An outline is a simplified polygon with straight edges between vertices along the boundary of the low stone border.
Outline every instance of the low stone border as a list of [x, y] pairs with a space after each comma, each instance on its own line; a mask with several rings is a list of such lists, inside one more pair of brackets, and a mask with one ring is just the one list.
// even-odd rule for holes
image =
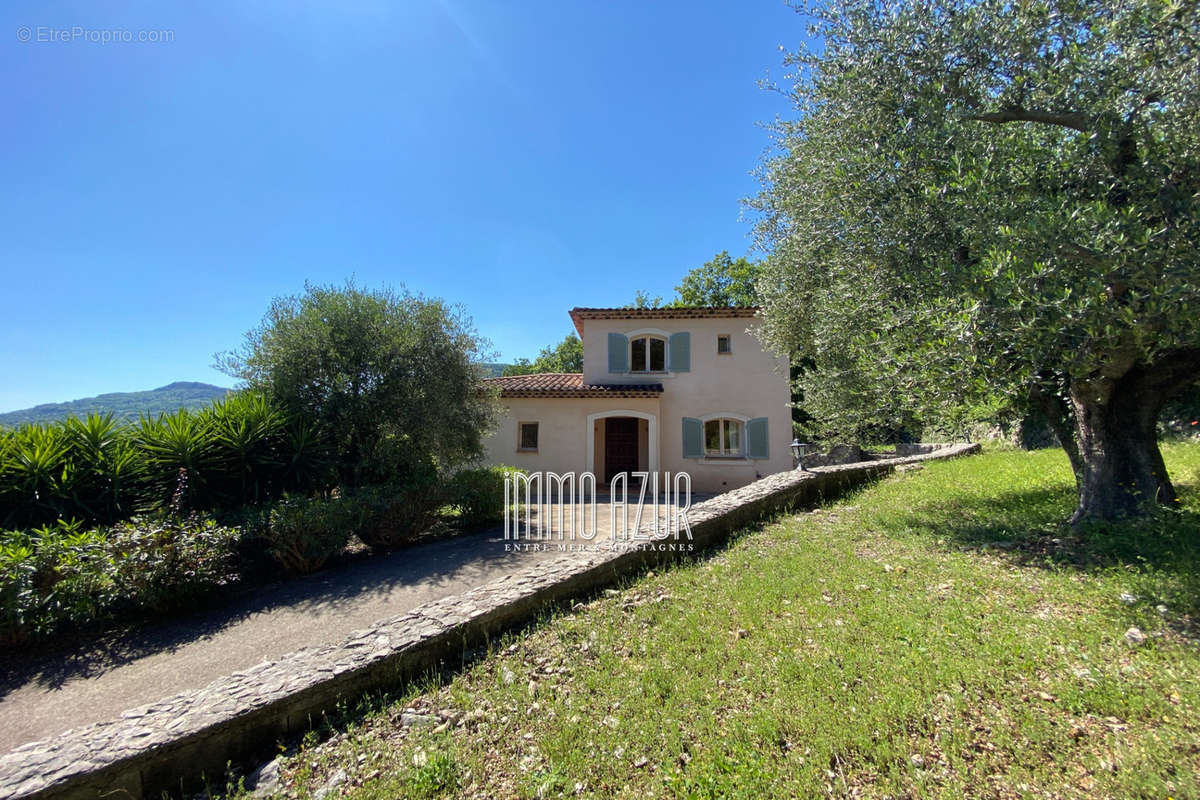
[[[145, 797], [195, 788], [201, 775], [223, 776], [227, 764], [271, 757], [277, 740], [300, 734], [342, 698], [397, 685], [527, 620], [549, 605], [594, 592], [647, 565], [679, 555], [650, 549], [571, 554], [543, 564], [536, 574], [510, 575], [457, 596], [446, 597], [352, 634], [339, 644], [301, 650], [214, 681], [209, 686], [124, 712], [118, 719], [72, 730], [50, 740], [25, 744], [0, 757], [0, 799], [49, 798]], [[688, 515], [697, 550], [722, 542], [729, 534], [768, 515], [796, 507], [811, 506], [908, 463], [952, 457], [978, 451], [979, 444], [946, 446], [923, 455], [775, 474], [694, 506]]]

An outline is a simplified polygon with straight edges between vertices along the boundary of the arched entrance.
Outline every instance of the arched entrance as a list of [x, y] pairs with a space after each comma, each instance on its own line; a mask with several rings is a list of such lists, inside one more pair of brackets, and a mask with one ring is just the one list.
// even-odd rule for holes
[[[642, 442], [639, 421], [646, 421], [645, 452], [645, 462], [647, 472], [657, 472], [659, 468], [658, 436], [656, 415], [645, 412], [629, 410], [613, 410], [588, 415], [585, 432], [587, 447], [587, 469], [596, 475], [598, 484], [607, 484], [612, 473], [638, 471], [642, 458]], [[603, 468], [603, 474], [597, 471], [598, 462]]]

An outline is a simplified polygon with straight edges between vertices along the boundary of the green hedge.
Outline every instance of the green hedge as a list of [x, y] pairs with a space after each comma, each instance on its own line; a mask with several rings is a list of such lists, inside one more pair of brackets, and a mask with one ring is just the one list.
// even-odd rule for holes
[[115, 526], [84, 531], [78, 523], [62, 523], [28, 532], [0, 532], [0, 642], [12, 644], [47, 636], [97, 621], [138, 612], [158, 612], [184, 606], [199, 596], [237, 580], [236, 553], [240, 532], [207, 519], [176, 520], [163, 517], [138, 518]]
[[330, 471], [326, 447], [311, 424], [290, 420], [264, 397], [238, 392], [199, 412], [181, 411], [124, 425], [110, 415], [70, 418], [60, 423], [22, 426], [16, 429], [0, 429], [0, 527], [21, 528], [51, 524], [60, 519], [78, 519], [90, 524], [107, 524], [142, 512], [173, 506], [176, 511], [231, 509], [276, 498], [286, 491], [328, 488]]
[[363, 522], [358, 531], [358, 537], [372, 549], [385, 550], [412, 543], [416, 538], [430, 530], [439, 520], [439, 511], [445, 503], [446, 488], [440, 480], [431, 477], [404, 485], [386, 484], [360, 490], [351, 500], [361, 504], [364, 510]]
[[504, 500], [504, 477], [520, 471], [514, 467], [498, 465], [473, 469], [462, 470], [454, 475], [449, 482], [449, 502], [460, 511], [464, 527], [471, 528], [482, 527], [500, 522], [503, 518]]

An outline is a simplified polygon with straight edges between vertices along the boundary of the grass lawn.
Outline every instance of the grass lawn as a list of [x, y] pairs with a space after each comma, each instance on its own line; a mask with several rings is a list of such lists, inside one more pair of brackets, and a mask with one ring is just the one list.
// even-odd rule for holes
[[1153, 522], [1073, 532], [1060, 526], [1073, 506], [1073, 482], [1063, 453], [994, 451], [898, 474], [822, 510], [786, 517], [738, 536], [726, 549], [640, 578], [493, 644], [493, 651], [447, 679], [432, 678], [401, 696], [365, 701], [285, 759], [283, 794], [304, 797], [333, 785], [325, 797], [392, 798], [399, 796], [806, 797], [1200, 797], [1200, 445], [1169, 445], [1164, 452], [1183, 499], [1181, 509]]

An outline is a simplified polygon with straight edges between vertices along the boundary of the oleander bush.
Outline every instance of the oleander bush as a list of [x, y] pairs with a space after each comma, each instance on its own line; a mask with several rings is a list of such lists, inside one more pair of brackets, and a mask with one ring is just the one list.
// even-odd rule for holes
[[494, 466], [462, 470], [453, 476], [448, 487], [450, 497], [449, 502], [459, 510], [463, 527], [474, 528], [499, 522], [503, 519], [504, 499], [504, 483], [505, 477], [519, 471], [514, 467], [498, 465]]
[[294, 498], [284, 499], [270, 510], [264, 536], [269, 553], [286, 573], [307, 574], [319, 570], [329, 559], [342, 551], [356, 531], [361, 529], [365, 515], [364, 506], [356, 500], [343, 498]]
[[358, 503], [364, 511], [363, 521], [357, 532], [359, 538], [372, 549], [385, 550], [409, 544], [422, 534], [428, 532], [437, 522], [447, 494], [445, 484], [434, 475], [415, 478], [404, 484], [387, 484], [368, 487], [357, 492], [350, 501]]

